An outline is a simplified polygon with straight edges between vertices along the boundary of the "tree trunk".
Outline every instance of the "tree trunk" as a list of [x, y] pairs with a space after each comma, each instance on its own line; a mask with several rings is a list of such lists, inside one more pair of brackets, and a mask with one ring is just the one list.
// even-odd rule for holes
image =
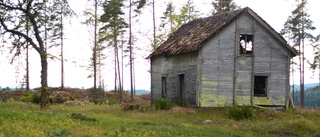
[[294, 79], [294, 62], [292, 57], [291, 62], [292, 66], [291, 70], [292, 68], [292, 92], [293, 98], [292, 96], [293, 100], [293, 104], [295, 99], [295, 95], [294, 91], [295, 93]]
[[301, 107], [304, 108], [304, 59], [305, 61], [304, 56], [304, 40], [302, 37], [301, 51], [301, 55], [300, 53], [301, 58], [301, 62], [299, 63], [301, 63], [300, 72], [300, 84], [301, 100]]
[[[26, 90], [29, 91], [30, 91], [30, 87], [29, 84], [30, 86], [29, 81], [29, 43], [27, 40], [26, 47]], [[27, 28], [25, 29], [27, 30], [26, 35], [29, 36], [29, 27], [28, 29], [29, 25], [29, 21], [27, 19], [26, 24]]]
[[130, 56], [129, 54], [130, 60], [130, 77], [131, 93], [131, 97], [133, 100], [133, 89], [134, 91], [133, 86], [133, 72], [132, 59], [133, 61], [132, 56], [132, 29], [131, 22], [132, 24], [131, 19], [131, 12], [132, 4], [131, 0], [130, 0], [129, 13], [129, 48]]
[[97, 85], [96, 83], [97, 79], [96, 75], [97, 71], [97, 62], [96, 64], [97, 57], [96, 59], [97, 55], [97, 24], [98, 26], [97, 22], [98, 24], [97, 14], [97, 10], [98, 4], [97, 0], [95, 0], [95, 5], [94, 9], [95, 7], [94, 13], [95, 11], [94, 18], [95, 18], [94, 21], [94, 41], [93, 56], [93, 63], [94, 75], [93, 73], [94, 77], [94, 98], [96, 99], [98, 98], [97, 91]]
[[[123, 83], [124, 79], [124, 74], [123, 76], [124, 72], [124, 60], [123, 51], [124, 53], [123, 48], [124, 42], [123, 41], [124, 41], [122, 36], [122, 41], [121, 55], [121, 75], [122, 85], [121, 89], [123, 89], [124, 85], [124, 81]], [[123, 34], [122, 35], [123, 37]]]
[[119, 78], [118, 79], [119, 85], [119, 99], [121, 102], [122, 98], [122, 90], [121, 77], [120, 68], [119, 57], [118, 46], [117, 42], [118, 44], [117, 40], [118, 42], [117, 37], [115, 32], [114, 35], [114, 48], [115, 52], [114, 50], [115, 54], [115, 73], [118, 74], [114, 77], [116, 77], [115, 79]]
[[[45, 26], [44, 24], [45, 29], [44, 34], [45, 32], [44, 45], [40, 45], [44, 43], [39, 42], [40, 46], [40, 51], [39, 51], [41, 62], [41, 87], [40, 104], [40, 108], [42, 109], [47, 107], [48, 106], [49, 98], [48, 81], [47, 83], [48, 75], [48, 70], [47, 53], [47, 19], [48, 17], [46, 13], [47, 7], [46, 1], [44, 1], [45, 3]], [[36, 23], [32, 22], [34, 23], [33, 25]]]
[[47, 52], [42, 48], [40, 48], [41, 52], [40, 56], [41, 60], [41, 88], [42, 86], [41, 90], [40, 105], [41, 110], [42, 108], [46, 108], [48, 106], [49, 96], [48, 86], [47, 77], [48, 66], [47, 57]]
[[219, 13], [222, 13], [222, 0], [219, 0]]
[[153, 0], [152, 4], [153, 12], [153, 51], [157, 50], [156, 49], [156, 27], [155, 23], [156, 25], [155, 20], [155, 1]]
[[115, 77], [114, 82], [115, 80], [114, 90], [116, 93], [117, 89], [117, 57], [116, 52], [116, 48], [114, 45], [114, 75]]
[[63, 91], [64, 89], [64, 63], [63, 48], [63, 29], [64, 29], [63, 25], [64, 27], [63, 22], [63, 15], [62, 17], [63, 11], [63, 5], [61, 1], [61, 10], [60, 19], [61, 29], [60, 38], [61, 46], [60, 44], [61, 48], [61, 89], [59, 90]]

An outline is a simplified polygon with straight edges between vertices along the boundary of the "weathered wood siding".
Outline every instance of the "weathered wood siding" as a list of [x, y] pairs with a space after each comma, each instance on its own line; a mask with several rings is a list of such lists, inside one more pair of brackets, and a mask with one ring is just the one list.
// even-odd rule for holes
[[212, 39], [207, 42], [203, 46], [203, 47], [199, 52], [199, 68], [198, 73], [199, 85], [198, 106], [203, 107], [225, 106], [225, 105], [233, 103], [233, 94], [234, 58], [235, 32], [234, 34], [235, 27], [235, 23], [233, 23], [227, 27]]
[[[236, 25], [236, 26], [234, 31], [236, 36], [234, 48], [236, 49], [235, 67], [234, 67], [236, 71], [235, 76], [235, 103], [239, 104], [240, 105], [250, 105], [251, 103], [252, 89], [252, 73], [254, 68], [252, 64], [253, 60], [253, 56], [251, 55], [240, 55], [239, 50], [240, 46], [239, 41], [240, 34], [249, 34], [254, 36], [253, 41], [253, 46], [255, 46], [254, 21], [254, 19], [250, 16], [247, 14], [245, 14], [241, 16], [235, 21]], [[255, 47], [253, 47], [253, 50], [255, 50]]]
[[198, 52], [192, 52], [190, 53], [181, 54], [168, 57], [158, 57], [151, 60], [151, 83], [152, 99], [158, 99], [162, 98], [161, 77], [166, 76], [166, 87], [167, 93], [166, 98], [168, 102], [174, 103], [174, 99], [179, 97], [178, 88], [178, 74], [184, 74], [184, 88], [183, 99], [184, 105], [189, 106], [196, 106], [196, 84], [197, 64], [197, 60]]
[[268, 97], [253, 97], [253, 104], [260, 105], [277, 105], [284, 106], [285, 104], [286, 91], [290, 90], [286, 88], [289, 81], [288, 73], [287, 73], [290, 68], [290, 65], [288, 61], [289, 53], [280, 42], [275, 39], [267, 30], [263, 28], [260, 24], [256, 23], [255, 28], [255, 46], [254, 53], [255, 57], [254, 60], [255, 74], [269, 74]]
[[[197, 105], [201, 107], [212, 107], [229, 105], [235, 103], [242, 105], [248, 105], [252, 104], [261, 105], [280, 105], [284, 107], [288, 81], [288, 74], [289, 64], [288, 60], [289, 52], [276, 39], [249, 14], [244, 14], [232, 23], [212, 39], [205, 43], [199, 52], [198, 65], [198, 84]], [[268, 76], [267, 97], [256, 97], [253, 95], [254, 79], [254, 75], [264, 75]], [[239, 38], [240, 34], [249, 34], [254, 36], [253, 41], [253, 55], [239, 55]]]

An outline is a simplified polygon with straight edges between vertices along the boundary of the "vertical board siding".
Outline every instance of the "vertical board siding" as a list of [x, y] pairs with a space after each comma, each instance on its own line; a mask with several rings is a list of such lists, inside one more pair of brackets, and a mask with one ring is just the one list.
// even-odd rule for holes
[[255, 37], [255, 61], [254, 63], [256, 71], [255, 73], [269, 74], [268, 97], [254, 97], [252, 102], [256, 105], [270, 105], [285, 106], [285, 100], [287, 88], [287, 82], [289, 81], [287, 72], [290, 67], [287, 60], [289, 55], [288, 51], [284, 49], [282, 45], [269, 33], [259, 24], [256, 26]]
[[[252, 81], [252, 72], [253, 68], [252, 64], [253, 60], [253, 56], [249, 55], [243, 55], [237, 54], [236, 60], [236, 64], [235, 68], [236, 70], [235, 97], [235, 103], [239, 105], [250, 105], [251, 101]], [[234, 29], [238, 32], [239, 35], [236, 37], [240, 37], [240, 34], [248, 34], [253, 34], [254, 38], [253, 39], [253, 45], [254, 47], [255, 45], [254, 22], [254, 21], [252, 17], [247, 14], [240, 16], [237, 20], [238, 25], [237, 23], [238, 28]], [[239, 42], [238, 40], [235, 44], [235, 48], [239, 51]], [[254, 52], [255, 46], [252, 51]]]
[[[178, 97], [178, 74], [184, 74], [185, 82], [184, 104], [188, 106], [209, 107], [213, 107], [224, 106], [236, 103], [240, 105], [248, 105], [252, 103], [255, 105], [276, 105], [285, 106], [286, 93], [288, 89], [289, 75], [287, 70], [291, 68], [288, 59], [290, 55], [288, 50], [284, 48], [276, 38], [252, 17], [249, 13], [241, 15], [232, 23], [225, 28], [211, 39], [202, 44], [199, 51], [180, 54], [168, 57], [159, 57], [151, 59], [151, 84], [152, 100], [162, 98], [161, 91], [161, 77], [166, 75], [167, 94], [166, 99], [173, 103], [174, 99]], [[268, 88], [267, 97], [257, 97], [253, 96], [253, 75], [264, 75], [268, 76]], [[239, 34], [251, 34], [254, 36], [253, 41], [253, 52], [252, 56], [248, 55], [241, 55], [238, 53], [239, 43]]]
[[153, 94], [154, 93], [152, 97], [154, 99], [159, 99], [162, 97], [161, 94], [161, 78], [162, 76], [166, 76], [167, 84], [166, 82], [167, 90], [167, 94], [166, 98], [168, 102], [174, 103], [174, 100], [179, 97], [178, 88], [178, 74], [184, 74], [184, 83], [185, 81], [184, 87], [185, 91], [183, 95], [184, 96], [184, 100], [183, 101], [185, 105], [190, 106], [196, 106], [196, 87], [197, 80], [196, 82], [197, 68], [197, 56], [198, 56], [197, 52], [193, 52], [191, 53], [175, 55], [170, 57], [159, 57], [155, 59], [152, 59], [152, 65], [151, 63], [152, 71], [152, 79], [152, 83], [151, 81], [152, 87], [151, 85]]
[[199, 89], [200, 93], [199, 98], [199, 103], [201, 107], [211, 107], [224, 106], [233, 103], [233, 83], [234, 49], [235, 40], [234, 29], [235, 25], [236, 24], [232, 23], [212, 39], [207, 42], [203, 46], [199, 55], [202, 59], [201, 64], [201, 88]]

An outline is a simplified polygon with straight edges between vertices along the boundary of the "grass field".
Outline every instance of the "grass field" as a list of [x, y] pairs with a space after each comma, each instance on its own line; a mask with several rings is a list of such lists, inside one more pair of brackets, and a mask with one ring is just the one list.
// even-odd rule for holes
[[134, 110], [124, 111], [120, 105], [51, 105], [47, 110], [40, 110], [38, 105], [18, 102], [8, 102], [6, 103], [0, 103], [0, 137], [29, 137], [40, 136], [38, 137], [51, 136], [90, 137], [113, 136], [133, 137], [152, 136], [160, 137], [183, 136], [187, 137], [198, 136], [208, 137], [211, 136], [303, 136], [320, 136], [320, 110], [297, 109], [295, 110], [278, 111], [263, 109], [254, 109], [255, 114], [254, 118], [241, 120], [235, 120], [231, 118], [226, 108], [174, 108], [170, 110], [155, 110], [154, 108], [148, 107], [141, 110]]

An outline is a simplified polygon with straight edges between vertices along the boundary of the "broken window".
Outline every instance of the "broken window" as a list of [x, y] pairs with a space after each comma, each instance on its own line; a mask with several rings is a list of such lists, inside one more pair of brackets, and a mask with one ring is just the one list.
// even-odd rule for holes
[[254, 76], [254, 96], [265, 97], [267, 97], [267, 93], [268, 77], [266, 76]]
[[253, 35], [245, 34], [240, 34], [240, 54], [252, 54], [253, 48]]
[[166, 88], [166, 77], [162, 77], [161, 80], [162, 80], [161, 84], [162, 82], [162, 98], [165, 98], [167, 93]]

